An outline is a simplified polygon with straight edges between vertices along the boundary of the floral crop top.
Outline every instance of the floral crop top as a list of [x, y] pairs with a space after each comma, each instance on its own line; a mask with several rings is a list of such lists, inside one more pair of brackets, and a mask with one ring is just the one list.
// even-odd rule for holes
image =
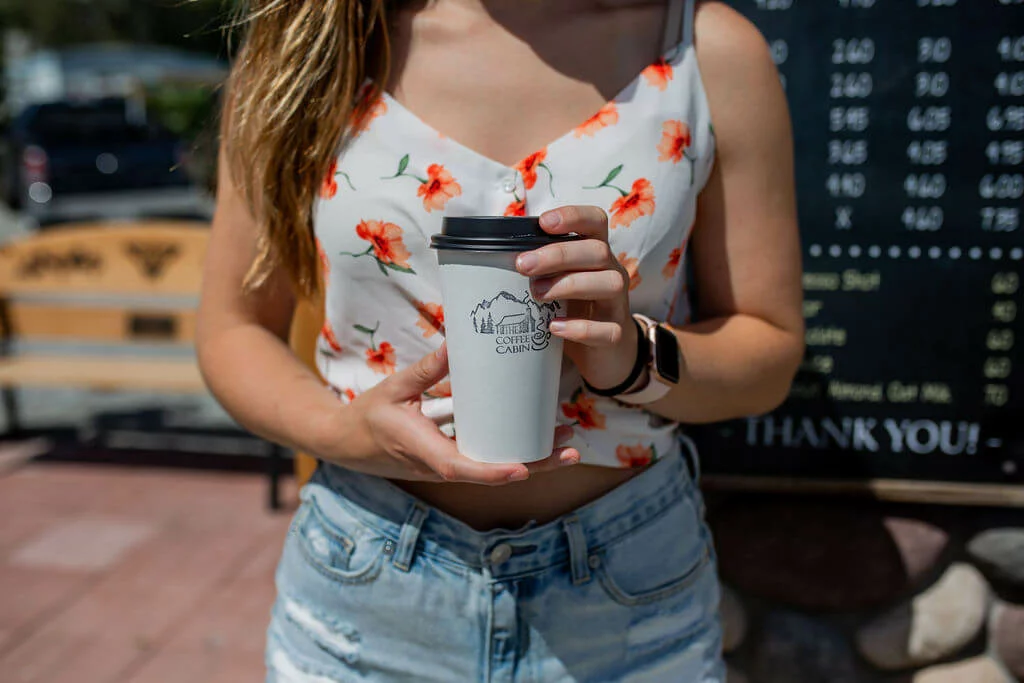
[[[592, 204], [607, 209], [612, 249], [631, 277], [629, 292], [632, 310], [679, 325], [689, 321], [689, 307], [684, 275], [688, 237], [695, 218], [697, 199], [711, 172], [715, 145], [709, 111], [692, 42], [693, 0], [674, 0], [668, 17], [678, 16], [668, 50], [590, 118], [510, 168], [440, 135], [387, 94], [368, 106], [321, 188], [313, 220], [326, 283], [325, 322], [317, 346], [318, 370], [341, 399], [348, 402], [397, 370], [412, 363], [442, 344], [444, 319], [436, 255], [428, 246], [445, 215], [535, 215], [563, 205]], [[581, 451], [582, 463], [615, 467], [637, 467], [680, 447], [679, 426], [638, 408], [587, 393], [572, 363], [565, 361], [560, 384], [559, 422], [576, 426], [570, 445]], [[444, 381], [425, 394], [422, 409], [452, 435], [450, 386]]]

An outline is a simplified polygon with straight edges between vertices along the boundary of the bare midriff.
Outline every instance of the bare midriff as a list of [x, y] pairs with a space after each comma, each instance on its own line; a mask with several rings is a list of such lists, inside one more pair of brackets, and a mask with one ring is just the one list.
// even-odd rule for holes
[[526, 481], [493, 487], [472, 484], [401, 481], [391, 481], [397, 486], [419, 499], [481, 531], [496, 529], [518, 529], [532, 520], [539, 524], [548, 522], [596, 499], [639, 473], [644, 468], [622, 469], [594, 466], [578, 465], [551, 472], [536, 474]]

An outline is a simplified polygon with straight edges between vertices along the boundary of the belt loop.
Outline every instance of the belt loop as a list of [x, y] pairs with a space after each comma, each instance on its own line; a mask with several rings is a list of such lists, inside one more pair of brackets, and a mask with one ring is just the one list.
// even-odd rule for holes
[[401, 530], [397, 548], [392, 561], [395, 567], [404, 572], [408, 572], [411, 566], [418, 537], [428, 513], [427, 507], [417, 501], [413, 506]]
[[581, 523], [576, 516], [570, 516], [563, 521], [563, 525], [568, 541], [570, 557], [570, 565], [573, 584], [578, 586], [589, 582], [591, 578], [589, 567], [587, 546]]
[[699, 485], [702, 473], [699, 455], [695, 442], [686, 434], [680, 433], [679, 438], [684, 450], [683, 456], [688, 464], [691, 477], [695, 485]]

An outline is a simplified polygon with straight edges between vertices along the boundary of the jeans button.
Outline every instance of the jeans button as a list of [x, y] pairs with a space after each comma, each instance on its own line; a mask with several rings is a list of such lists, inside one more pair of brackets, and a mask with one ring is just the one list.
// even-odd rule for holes
[[503, 543], [493, 548], [490, 554], [490, 562], [493, 564], [500, 564], [508, 560], [512, 554], [512, 549], [510, 545]]

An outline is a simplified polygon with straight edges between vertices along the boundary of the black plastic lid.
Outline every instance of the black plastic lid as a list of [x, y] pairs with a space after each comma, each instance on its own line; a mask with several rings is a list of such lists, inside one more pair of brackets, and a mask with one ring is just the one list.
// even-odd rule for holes
[[442, 220], [442, 233], [432, 235], [430, 248], [448, 250], [498, 252], [516, 252], [527, 251], [555, 243], [580, 239], [580, 235], [550, 235], [541, 228], [537, 217], [468, 216], [470, 217], [447, 217]]

